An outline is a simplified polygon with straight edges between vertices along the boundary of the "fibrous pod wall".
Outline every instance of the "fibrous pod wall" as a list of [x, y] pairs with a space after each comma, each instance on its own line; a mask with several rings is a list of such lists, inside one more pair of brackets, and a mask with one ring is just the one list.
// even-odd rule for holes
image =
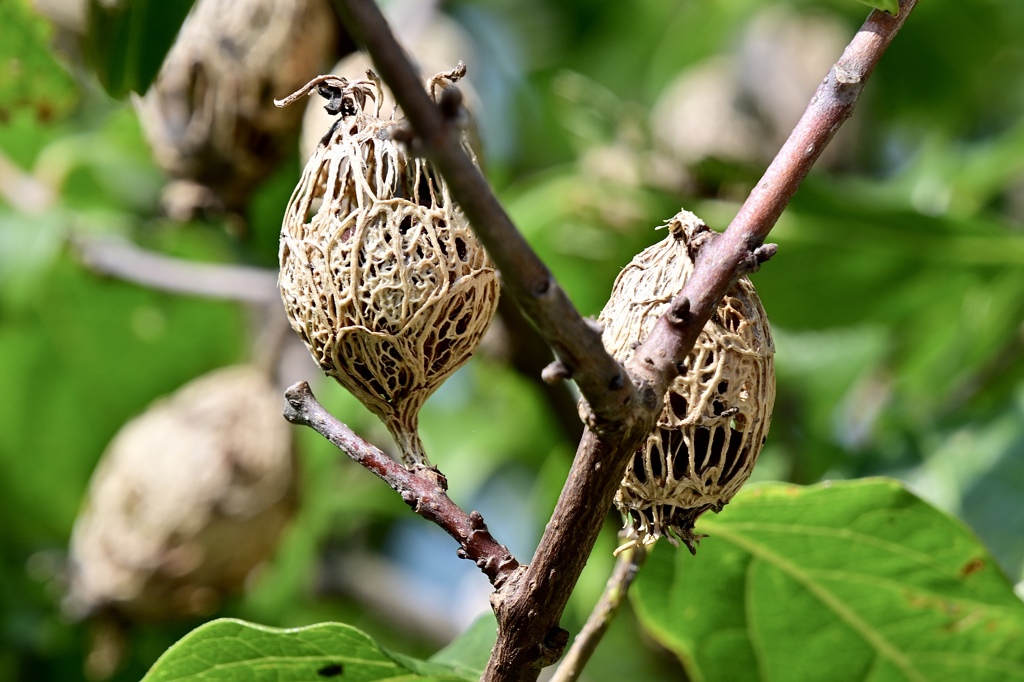
[[[499, 285], [496, 271], [461, 211], [454, 205], [444, 181], [426, 160], [411, 157], [389, 136], [401, 122], [380, 113], [380, 83], [375, 79], [351, 82], [330, 76], [318, 84], [332, 112], [338, 115], [309, 160], [284, 215], [280, 249], [280, 290], [291, 322], [324, 372], [336, 379], [382, 419], [400, 447], [402, 461], [409, 467], [428, 464], [417, 430], [419, 410], [429, 395], [472, 355], [496, 311]], [[431, 78], [430, 91], [459, 76], [454, 71]]]
[[[626, 519], [626, 546], [651, 543], [665, 535], [674, 545], [679, 538], [694, 552], [699, 537], [693, 531], [695, 520], [707, 510], [719, 511], [735, 494], [750, 475], [768, 432], [775, 395], [774, 348], [767, 317], [752, 283], [744, 276], [732, 286], [704, 328], [667, 394], [657, 427], [634, 455], [614, 501]], [[700, 247], [715, 235], [697, 216], [683, 210], [668, 223], [669, 236], [637, 255], [617, 278], [610, 298], [600, 316], [606, 349], [622, 362], [627, 362], [691, 274]]]

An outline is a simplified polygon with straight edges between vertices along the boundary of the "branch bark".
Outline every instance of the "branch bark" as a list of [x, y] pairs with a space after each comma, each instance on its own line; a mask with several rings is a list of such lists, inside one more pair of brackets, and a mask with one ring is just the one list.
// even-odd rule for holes
[[567, 443], [578, 443], [584, 428], [580, 420], [577, 407], [578, 399], [573, 394], [567, 382], [561, 380], [550, 382], [542, 379], [543, 372], [553, 359], [552, 352], [549, 346], [510, 297], [503, 296], [499, 299], [498, 314], [507, 332], [509, 350], [508, 359], [513, 368], [537, 386], [545, 395], [553, 417]]
[[616, 615], [647, 556], [647, 549], [641, 545], [624, 551], [619, 555], [612, 573], [599, 600], [585, 624], [551, 678], [550, 682], [575, 682], [597, 647]]
[[488, 577], [496, 590], [500, 590], [509, 578], [520, 570], [520, 565], [507, 548], [497, 542], [489, 532], [481, 515], [475, 511], [467, 514], [450, 499], [435, 477], [425, 470], [412, 471], [354, 433], [351, 429], [331, 415], [315, 398], [307, 382], [298, 382], [285, 392], [286, 404], [284, 416], [290, 422], [311, 427], [362, 466], [386, 482], [418, 514], [438, 525], [460, 544], [459, 557], [472, 560]]
[[792, 134], [725, 232], [702, 250], [693, 275], [627, 367], [631, 381], [625, 381], [621, 367], [605, 353], [598, 334], [582, 319], [548, 270], [527, 245], [497, 201], [483, 177], [462, 150], [454, 123], [426, 95], [419, 79], [393, 37], [378, 9], [371, 0], [334, 0], [351, 34], [370, 54], [381, 77], [390, 86], [415, 133], [419, 149], [432, 160], [444, 176], [454, 197], [503, 273], [506, 286], [576, 380], [589, 405], [590, 417], [572, 469], [532, 562], [495, 592], [491, 600], [498, 620], [498, 638], [483, 680], [536, 680], [541, 668], [559, 658], [569, 636], [557, 624], [600, 530], [630, 456], [655, 423], [666, 389], [720, 300], [735, 279], [754, 270], [774, 253], [774, 246], [762, 243], [807, 173], [841, 124], [850, 116], [865, 81], [918, 0], [901, 0], [897, 17], [874, 10], [817, 91]]
[[554, 277], [515, 227], [478, 169], [462, 148], [459, 130], [452, 120], [428, 95], [420, 78], [396, 40], [379, 9], [372, 0], [336, 0], [335, 4], [349, 32], [370, 55], [378, 73], [391, 89], [415, 133], [417, 149], [429, 157], [445, 178], [451, 192], [503, 275], [503, 283], [567, 368], [590, 403], [594, 414], [593, 428], [601, 433], [627, 428], [635, 419], [636, 393], [622, 366], [605, 352], [598, 330], [581, 316]]

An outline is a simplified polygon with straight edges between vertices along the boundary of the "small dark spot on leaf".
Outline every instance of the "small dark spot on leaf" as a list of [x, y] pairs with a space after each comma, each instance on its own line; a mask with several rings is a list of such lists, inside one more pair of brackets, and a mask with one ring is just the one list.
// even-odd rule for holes
[[335, 663], [323, 667], [318, 670], [317, 674], [322, 677], [327, 677], [327, 678], [339, 676], [343, 674], [343, 666], [339, 663]]
[[960, 577], [967, 577], [983, 569], [985, 564], [984, 560], [976, 557], [968, 562], [960, 569]]

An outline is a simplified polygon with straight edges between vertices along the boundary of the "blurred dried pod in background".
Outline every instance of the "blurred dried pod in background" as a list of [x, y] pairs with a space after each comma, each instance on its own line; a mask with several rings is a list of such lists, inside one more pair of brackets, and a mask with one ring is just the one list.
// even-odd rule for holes
[[735, 60], [728, 57], [721, 56], [710, 58], [689, 68], [677, 76], [665, 89], [652, 111], [651, 125], [659, 149], [669, 153], [686, 166], [710, 157], [737, 162], [749, 161], [762, 155], [765, 143], [760, 137], [761, 132], [756, 121], [742, 110]]
[[[708, 158], [738, 163], [764, 164], [770, 161], [785, 141], [802, 114], [825, 73], [840, 56], [848, 40], [848, 31], [836, 17], [818, 13], [797, 13], [781, 6], [772, 6], [757, 14], [749, 24], [734, 54], [711, 57], [686, 69], [667, 85], [651, 112], [650, 124], [658, 149], [674, 158], [679, 163], [690, 166]], [[853, 151], [855, 127], [847, 124], [824, 152], [819, 165], [834, 167], [842, 164]]]
[[296, 467], [291, 426], [282, 418], [280, 393], [262, 371], [251, 365], [238, 365], [217, 370], [192, 381], [123, 426], [108, 447], [94, 473], [71, 538], [69, 588], [63, 607], [71, 618], [112, 617], [130, 622], [159, 621], [205, 615], [215, 610], [224, 597], [241, 589], [250, 573], [272, 554], [296, 506]]
[[301, 110], [282, 110], [274, 106], [273, 97], [293, 91], [334, 60], [338, 23], [328, 0], [198, 0], [187, 18], [154, 83], [144, 97], [136, 97], [135, 102], [145, 134], [157, 163], [173, 179], [164, 192], [164, 208], [171, 217], [184, 220], [203, 212], [242, 212], [252, 190], [266, 178], [294, 145], [301, 123]]
[[[702, 331], [664, 399], [664, 407], [656, 428], [633, 456], [614, 502], [626, 519], [624, 547], [651, 544], [664, 535], [675, 545], [678, 537], [694, 553], [699, 537], [692, 532], [696, 519], [707, 510], [720, 511], [749, 477], [768, 433], [775, 396], [774, 347], [767, 317], [751, 281], [743, 276], [731, 287]], [[636, 255], [616, 279], [610, 298], [599, 318], [605, 347], [618, 361], [626, 363], [691, 275], [698, 252], [715, 235], [696, 215], [683, 210], [668, 223], [669, 236]]]
[[[350, 82], [333, 76], [318, 78], [281, 104], [291, 103], [315, 86], [339, 115], [326, 131], [310, 159], [286, 209], [281, 230], [279, 285], [291, 323], [325, 373], [333, 377], [382, 420], [400, 447], [402, 460], [407, 467], [430, 466], [418, 434], [418, 412], [428, 397], [473, 354], [496, 311], [499, 286], [497, 272], [460, 209], [454, 204], [443, 178], [426, 159], [412, 157], [390, 135], [401, 122], [380, 108], [380, 81], [370, 72], [370, 79]], [[430, 78], [427, 89], [432, 96], [465, 73], [465, 65]]]
[[88, 15], [88, 0], [32, 0], [32, 4], [35, 10], [49, 19], [58, 29], [81, 35], [86, 30]]

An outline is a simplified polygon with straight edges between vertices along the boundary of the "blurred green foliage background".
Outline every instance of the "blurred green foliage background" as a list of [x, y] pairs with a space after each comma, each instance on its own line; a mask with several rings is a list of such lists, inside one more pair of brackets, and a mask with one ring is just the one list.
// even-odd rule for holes
[[[1014, 583], [1024, 580], [1024, 105], [1024, 4], [997, 0], [927, 0], [914, 12], [868, 84], [863, 101], [829, 157], [811, 174], [772, 234], [779, 254], [754, 278], [775, 332], [779, 389], [772, 431], [754, 477], [803, 483], [878, 474], [901, 478], [926, 499], [962, 518], [990, 548]], [[153, 251], [206, 262], [274, 267], [280, 217], [301, 169], [297, 150], [251, 199], [246, 238], [233, 237], [216, 218], [180, 224], [163, 217], [157, 200], [164, 178], [152, 160], [129, 101], [109, 99], [79, 53], [23, 0], [0, 1], [0, 526], [0, 680], [77, 679], [88, 647], [88, 630], [61, 617], [59, 606], [66, 544], [93, 468], [120, 425], [193, 377], [250, 356], [252, 311], [240, 304], [174, 295], [99, 276], [81, 264], [67, 244], [69, 235], [121, 235]], [[851, 0], [640, 0], [636, 2], [463, 0], [438, 5], [465, 30], [488, 176], [513, 218], [585, 314], [597, 314], [620, 267], [660, 235], [653, 230], [683, 206], [723, 230], [828, 68], [865, 17], [865, 6]], [[410, 654], [430, 654], [487, 608], [487, 583], [439, 530], [410, 515], [397, 496], [309, 431], [301, 430], [302, 507], [276, 556], [247, 593], [220, 611], [270, 625], [294, 626], [332, 619], [347, 622]], [[424, 441], [463, 507], [481, 509], [494, 534], [527, 560], [568, 470], [574, 448], [537, 384], [512, 368], [498, 336], [428, 402], [421, 418]], [[640, 634], [627, 612], [616, 623], [586, 675], [591, 680], [677, 679], [679, 665]], [[377, 420], [309, 364], [288, 379], [315, 379], [318, 396], [337, 416], [382, 448], [390, 441]], [[610, 521], [571, 604], [564, 626], [576, 630], [604, 585], [617, 529]], [[197, 623], [139, 627], [129, 661], [116, 679], [138, 679], [167, 646]], [[398, 582], [373, 582], [392, 571]]]

